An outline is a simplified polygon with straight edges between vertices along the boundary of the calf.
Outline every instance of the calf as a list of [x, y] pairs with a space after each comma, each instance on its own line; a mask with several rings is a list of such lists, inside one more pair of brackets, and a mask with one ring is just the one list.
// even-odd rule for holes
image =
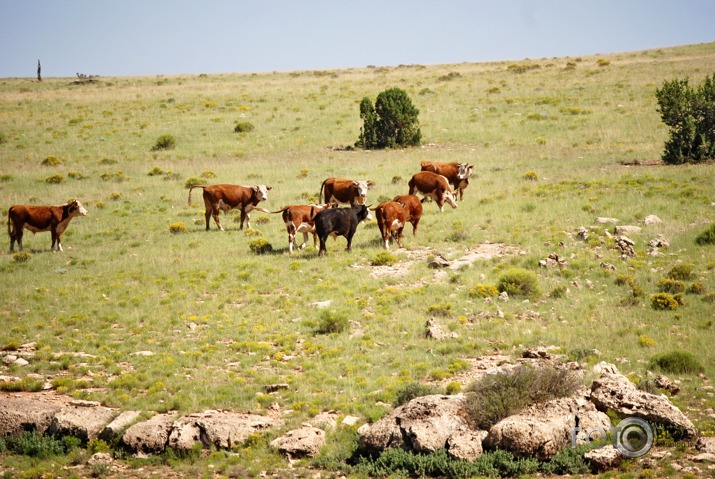
[[447, 180], [444, 176], [428, 171], [422, 171], [413, 175], [408, 184], [409, 186], [409, 195], [419, 192], [424, 196], [422, 202], [428, 197], [433, 199], [437, 202], [440, 212], [443, 211], [443, 206], [445, 202], [449, 203], [453, 208], [457, 208], [457, 205], [452, 194], [450, 187]]
[[393, 201], [401, 204], [405, 210], [407, 216], [406, 220], [412, 224], [413, 228], [413, 235], [416, 235], [416, 231], [421, 218], [423, 209], [421, 201], [414, 195], [398, 195], [393, 198]]
[[373, 181], [357, 181], [340, 178], [327, 178], [321, 185], [318, 200], [320, 204], [322, 201], [323, 190], [325, 190], [325, 203], [336, 206], [340, 203], [347, 204], [353, 206], [365, 204], [367, 192], [373, 185]]
[[401, 203], [391, 201], [380, 204], [374, 210], [379, 229], [383, 239], [385, 249], [389, 251], [389, 239], [396, 240], [399, 247], [402, 247], [402, 232], [407, 220], [407, 214], [404, 207]]
[[444, 176], [452, 186], [455, 193], [455, 201], [458, 193], [459, 201], [463, 200], [463, 191], [468, 186], [472, 171], [474, 165], [470, 165], [466, 163], [448, 162], [450, 163], [423, 161], [421, 164], [421, 171], [430, 171]]
[[267, 191], [273, 188], [269, 185], [245, 186], [226, 184], [217, 184], [215, 185], [196, 185], [191, 187], [189, 193], [188, 201], [189, 207], [191, 204], [191, 193], [194, 188], [202, 188], [205, 205], [205, 212], [206, 230], [209, 231], [210, 217], [213, 215], [214, 220], [219, 230], [224, 231], [219, 218], [219, 211], [227, 211], [239, 208], [241, 213], [240, 222], [240, 229], [243, 230], [244, 220], [250, 229], [250, 211], [257, 210], [270, 213], [267, 209], [257, 206], [260, 201], [267, 200]]
[[318, 242], [315, 227], [314, 216], [319, 212], [325, 209], [329, 205], [288, 205], [279, 210], [271, 212], [273, 214], [282, 213], [282, 217], [288, 233], [289, 253], [292, 254], [297, 233], [303, 233], [303, 242], [298, 249], [304, 249], [308, 240], [308, 233], [312, 233], [314, 242], [314, 246], [317, 250]]
[[10, 207], [8, 213], [8, 233], [10, 237], [10, 252], [14, 252], [14, 245], [16, 240], [20, 251], [24, 251], [22, 241], [24, 228], [34, 233], [47, 231], [51, 231], [52, 242], [51, 251], [63, 251], [61, 243], [61, 235], [66, 229], [71, 219], [76, 216], [85, 216], [88, 212], [77, 199], [64, 204], [56, 206], [43, 206], [15, 205]]
[[326, 209], [317, 213], [314, 217], [315, 227], [320, 243], [319, 252], [320, 258], [326, 253], [326, 243], [328, 236], [344, 236], [347, 240], [347, 245], [346, 250], [350, 253], [352, 239], [359, 223], [364, 220], [371, 220], [371, 215], [368, 207], [365, 204], [348, 208], [334, 208]]

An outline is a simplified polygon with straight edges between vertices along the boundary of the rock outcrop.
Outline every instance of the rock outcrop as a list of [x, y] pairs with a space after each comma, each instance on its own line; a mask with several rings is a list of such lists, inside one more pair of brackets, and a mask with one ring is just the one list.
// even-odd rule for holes
[[325, 442], [325, 432], [321, 429], [305, 424], [299, 428], [290, 431], [269, 443], [283, 454], [291, 458], [313, 457], [319, 453]]

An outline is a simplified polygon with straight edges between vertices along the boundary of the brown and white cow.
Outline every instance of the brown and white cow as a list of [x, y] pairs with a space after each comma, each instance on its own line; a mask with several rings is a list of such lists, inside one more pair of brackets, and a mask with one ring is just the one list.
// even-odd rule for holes
[[322, 204], [323, 190], [325, 190], [325, 203], [335, 206], [337, 206], [341, 203], [353, 206], [365, 204], [367, 194], [368, 190], [373, 186], [373, 182], [368, 180], [357, 181], [341, 178], [327, 178], [321, 185], [318, 202]]
[[396, 202], [401, 204], [405, 210], [406, 214], [406, 220], [412, 224], [413, 228], [413, 235], [416, 235], [417, 228], [422, 215], [423, 209], [422, 204], [418, 197], [414, 195], [399, 195], [394, 197], [392, 201]]
[[393, 201], [380, 204], [374, 209], [375, 215], [382, 238], [384, 242], [384, 248], [389, 251], [389, 244], [390, 240], [396, 241], [399, 247], [403, 247], [402, 243], [403, 229], [407, 221], [407, 214], [403, 204]]
[[457, 208], [457, 205], [452, 194], [448, 181], [444, 176], [428, 171], [422, 171], [414, 175], [408, 183], [409, 187], [409, 194], [411, 195], [420, 192], [423, 196], [422, 203], [427, 198], [431, 198], [436, 201], [440, 211], [443, 211], [443, 206], [445, 202], [449, 203], [453, 208]]
[[61, 235], [66, 229], [72, 217], [87, 215], [87, 211], [79, 201], [75, 199], [63, 205], [49, 206], [14, 205], [9, 208], [8, 215], [8, 233], [10, 237], [10, 252], [14, 252], [14, 245], [16, 241], [20, 251], [23, 251], [23, 228], [35, 233], [50, 231], [52, 239], [51, 251], [63, 251], [61, 243]]
[[194, 188], [202, 188], [205, 205], [205, 210], [206, 230], [209, 231], [210, 217], [213, 215], [214, 220], [219, 230], [224, 231], [219, 218], [219, 211], [225, 212], [234, 209], [240, 209], [241, 214], [240, 221], [240, 229], [243, 230], [244, 220], [250, 229], [250, 211], [257, 210], [267, 213], [271, 213], [267, 209], [257, 206], [259, 202], [267, 200], [267, 191], [273, 188], [269, 185], [244, 186], [227, 184], [217, 184], [215, 185], [196, 185], [191, 187], [189, 193], [188, 201], [189, 207], [191, 204], [191, 193]]
[[328, 207], [328, 205], [288, 205], [279, 210], [270, 212], [273, 214], [282, 213], [282, 217], [285, 224], [288, 235], [289, 251], [292, 254], [296, 236], [299, 232], [303, 234], [303, 243], [299, 246], [299, 250], [305, 248], [308, 240], [308, 234], [312, 232], [314, 243], [314, 247], [318, 249], [318, 237], [315, 228], [314, 215]]
[[421, 171], [430, 171], [444, 176], [452, 186], [456, 202], [458, 194], [460, 202], [463, 199], [463, 191], [468, 186], [474, 165], [470, 165], [466, 163], [448, 162], [437, 162], [423, 161], [421, 164]]

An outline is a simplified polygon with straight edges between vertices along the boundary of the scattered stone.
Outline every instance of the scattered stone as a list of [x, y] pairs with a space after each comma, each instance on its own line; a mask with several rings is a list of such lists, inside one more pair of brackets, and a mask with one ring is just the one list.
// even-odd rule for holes
[[327, 301], [309, 303], [309, 306], [312, 306], [318, 309], [323, 309], [328, 307], [332, 304], [332, 300], [325, 300]]
[[277, 438], [270, 443], [271, 446], [277, 448], [281, 453], [293, 458], [312, 457], [318, 454], [325, 443], [325, 431], [308, 425], [304, 425], [299, 428], [291, 431]]
[[542, 347], [535, 348], [529, 348], [525, 349], [522, 353], [522, 358], [537, 359], [550, 359], [550, 356], [546, 348]]
[[588, 229], [584, 227], [579, 227], [577, 230], [577, 238], [578, 238], [584, 241], [588, 240], [589, 234]]
[[343, 419], [341, 423], [344, 425], [351, 427], [357, 424], [360, 420], [360, 418], [355, 416], [350, 416], [348, 415]]
[[621, 226], [616, 226], [614, 229], [614, 233], [617, 235], [630, 235], [641, 234], [642, 228], [638, 226], [630, 225], [623, 225]]
[[620, 250], [622, 257], [635, 257], [636, 253], [634, 248], [635, 242], [629, 238], [625, 236], [616, 236], [616, 247]]
[[311, 420], [311, 424], [322, 429], [327, 430], [333, 430], [337, 425], [337, 420], [339, 415], [337, 411], [332, 410], [328, 411], [322, 412], [317, 415]]
[[97, 452], [90, 457], [87, 461], [87, 464], [92, 466], [97, 465], [103, 465], [108, 466], [113, 463], [113, 459], [111, 454], [104, 452]]
[[13, 355], [9, 354], [3, 357], [3, 363], [7, 365], [15, 363], [16, 360], [17, 362], [18, 357], [17, 355]]
[[692, 457], [692, 460], [696, 462], [708, 462], [715, 463], [715, 454], [711, 453], [701, 453]]
[[498, 296], [498, 298], [500, 301], [507, 302], [509, 301], [509, 296], [507, 292], [506, 291], [502, 291]]
[[679, 385], [665, 376], [663, 375], [657, 375], [654, 380], [656, 386], [661, 389], [668, 391], [673, 396], [677, 395], [680, 390]]
[[644, 224], [646, 225], [650, 225], [662, 223], [662, 221], [658, 216], [654, 215], [648, 215], [644, 220]]
[[450, 435], [446, 444], [448, 455], [454, 459], [473, 462], [480, 458], [483, 453], [482, 443], [487, 434], [487, 431], [459, 430]]
[[699, 451], [712, 454], [715, 454], [715, 437], [709, 436], [700, 436], [695, 444], [695, 448]]
[[596, 222], [600, 224], [616, 224], [620, 222], [620, 220], [616, 218], [601, 217], [597, 217], [599, 218], [596, 218]]
[[152, 356], [155, 354], [151, 351], [138, 351], [133, 353], [132, 354], [132, 355], [137, 356], [142, 356], [147, 357]]
[[545, 258], [539, 261], [539, 266], [546, 268], [562, 268], [566, 266], [566, 261], [557, 254], [555, 253], [551, 253]]
[[20, 367], [26, 366], [30, 363], [28, 361], [21, 357], [18, 357], [14, 362], [13, 364]]
[[436, 255], [428, 264], [428, 267], [433, 269], [448, 268], [450, 267], [451, 263], [447, 259], [440, 255]]
[[600, 267], [604, 269], [612, 271], [616, 271], [616, 267], [612, 264], [604, 261], [600, 263]]
[[457, 338], [458, 334], [455, 332], [445, 333], [434, 318], [430, 318], [426, 323], [426, 329], [425, 336], [430, 339], [442, 340], [448, 338]]
[[664, 235], [658, 235], [657, 237], [649, 241], [648, 245], [655, 248], [668, 248], [669, 244], [667, 240], [662, 236]]
[[622, 459], [621, 453], [610, 444], [600, 448], [591, 450], [585, 453], [584, 457], [596, 472], [603, 472], [618, 467]]

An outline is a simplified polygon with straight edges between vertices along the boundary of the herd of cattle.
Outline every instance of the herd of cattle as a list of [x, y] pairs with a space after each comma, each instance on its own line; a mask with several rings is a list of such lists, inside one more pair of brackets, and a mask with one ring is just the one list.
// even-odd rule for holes
[[[288, 233], [289, 253], [293, 252], [297, 233], [303, 233], [303, 242], [298, 248], [304, 248], [308, 240], [308, 233], [312, 233], [315, 247], [319, 243], [319, 257], [326, 253], [326, 241], [329, 236], [344, 236], [347, 240], [347, 251], [351, 250], [352, 238], [360, 222], [371, 219], [370, 210], [374, 211], [385, 249], [389, 249], [389, 243], [392, 238], [402, 248], [402, 234], [405, 224], [411, 223], [415, 235], [422, 215], [422, 203], [428, 198], [434, 199], [441, 212], [445, 202], [456, 208], [457, 194], [462, 201], [464, 189], [468, 186], [473, 166], [466, 163], [421, 162], [421, 171], [413, 175], [409, 182], [409, 194], [394, 197], [392, 201], [382, 203], [373, 209], [366, 205], [367, 192], [374, 184], [370, 181], [359, 181], [337, 178], [328, 178], [322, 183], [318, 197], [318, 205], [288, 205], [276, 211], [270, 211], [257, 205], [266, 199], [270, 185], [243, 186], [226, 184], [192, 186], [189, 190], [188, 202], [190, 207], [193, 188], [202, 188], [205, 207], [206, 231], [212, 216], [219, 230], [223, 230], [220, 220], [219, 212], [240, 209], [240, 230], [246, 225], [250, 229], [250, 213], [255, 210], [271, 214], [281, 213]], [[8, 233], [10, 237], [10, 253], [14, 251], [15, 241], [22, 252], [23, 228], [34, 233], [50, 231], [52, 236], [52, 251], [62, 251], [60, 237], [73, 217], [86, 215], [87, 211], [77, 199], [63, 205], [47, 206], [13, 205], [8, 210]], [[350, 208], [339, 208], [339, 204], [349, 204]], [[416, 193], [423, 195], [422, 201], [416, 197]]]

